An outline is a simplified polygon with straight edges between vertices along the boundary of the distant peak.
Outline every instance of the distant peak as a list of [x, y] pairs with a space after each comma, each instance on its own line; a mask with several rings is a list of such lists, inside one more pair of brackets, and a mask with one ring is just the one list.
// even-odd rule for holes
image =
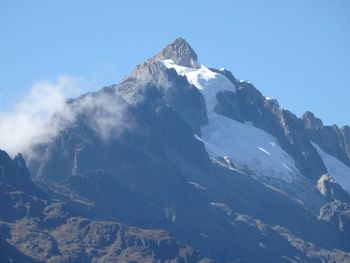
[[160, 53], [154, 57], [155, 59], [159, 60], [168, 59], [172, 59], [175, 64], [182, 66], [194, 68], [199, 68], [198, 59], [196, 54], [192, 48], [186, 40], [180, 37], [179, 37], [160, 51]]

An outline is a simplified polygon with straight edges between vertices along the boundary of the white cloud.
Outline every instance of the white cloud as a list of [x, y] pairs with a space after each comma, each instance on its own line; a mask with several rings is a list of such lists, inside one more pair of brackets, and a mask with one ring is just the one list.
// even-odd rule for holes
[[77, 116], [83, 116], [84, 123], [96, 133], [101, 139], [106, 140], [117, 137], [128, 128], [132, 127], [133, 123], [132, 119], [127, 113], [126, 102], [119, 97], [112, 89], [107, 92], [89, 93], [68, 103], [67, 99], [76, 97], [91, 90], [93, 86], [100, 86], [95, 82], [87, 82], [80, 78], [63, 75], [57, 78], [55, 82], [49, 81], [39, 81], [35, 83], [29, 92], [15, 105], [11, 111], [4, 112], [0, 112], [0, 149], [4, 150], [13, 156], [19, 152], [26, 154], [30, 158], [36, 158], [36, 154], [32, 151], [33, 145], [40, 143], [47, 143], [52, 139], [61, 131], [73, 123]]
[[133, 123], [131, 116], [127, 112], [126, 102], [121, 99], [116, 93], [108, 93], [99, 92], [101, 93], [89, 94], [80, 99], [75, 101], [73, 106], [72, 106], [69, 115], [67, 112], [66, 116], [70, 116], [70, 119], [73, 119], [80, 114], [84, 114], [84, 123], [98, 134], [101, 139], [107, 140], [111, 138], [117, 138], [126, 129], [132, 127]]
[[[29, 93], [24, 96], [23, 99], [16, 104], [11, 111], [4, 112], [0, 112], [0, 148], [9, 152], [12, 156], [18, 152], [24, 152], [28, 150], [32, 144], [39, 140], [41, 141], [50, 139], [57, 131], [57, 127], [47, 125], [47, 122], [55, 112], [65, 112], [66, 98], [75, 97], [88, 89], [89, 85], [80, 78], [62, 75], [58, 77], [56, 81], [40, 81], [35, 83]], [[72, 117], [68, 115], [66, 117]]]

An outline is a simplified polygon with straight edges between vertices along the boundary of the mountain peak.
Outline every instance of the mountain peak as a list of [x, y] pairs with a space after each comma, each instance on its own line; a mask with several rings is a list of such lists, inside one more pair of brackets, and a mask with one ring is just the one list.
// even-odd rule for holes
[[173, 60], [175, 64], [182, 66], [194, 68], [199, 68], [198, 59], [196, 54], [192, 48], [186, 40], [180, 37], [179, 37], [162, 49], [159, 54], [155, 56], [155, 59], [160, 60], [167, 59], [171, 59]]
[[301, 118], [304, 123], [305, 127], [310, 129], [320, 127], [324, 126], [323, 125], [322, 120], [316, 117], [315, 116], [312, 112], [308, 111], [306, 111]]

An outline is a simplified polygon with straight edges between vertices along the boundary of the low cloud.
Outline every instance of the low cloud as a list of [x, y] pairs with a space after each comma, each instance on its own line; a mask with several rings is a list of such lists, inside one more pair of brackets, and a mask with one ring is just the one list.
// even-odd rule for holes
[[70, 120], [82, 115], [85, 123], [88, 127], [95, 131], [95, 133], [99, 135], [101, 139], [106, 140], [119, 137], [127, 128], [132, 128], [133, 122], [127, 111], [126, 102], [117, 95], [115, 91], [107, 92], [93, 93], [86, 95], [78, 100], [77, 99], [71, 107], [68, 115]]
[[[84, 113], [87, 117], [88, 125], [103, 138], [107, 139], [112, 136], [119, 134], [119, 131], [124, 128], [125, 122], [122, 120], [124, 115], [124, 108], [120, 100], [117, 96], [102, 94], [89, 94], [78, 100], [68, 106], [67, 102], [67, 98], [73, 98], [88, 91], [92, 85], [79, 78], [68, 76], [59, 76], [55, 82], [47, 81], [40, 81], [35, 83], [29, 93], [9, 111], [0, 113], [0, 148], [14, 155], [19, 152], [26, 153], [30, 151], [32, 145], [39, 143], [44, 143], [48, 142], [60, 131], [73, 122], [77, 115]], [[59, 118], [53, 118], [53, 116], [59, 116]]]

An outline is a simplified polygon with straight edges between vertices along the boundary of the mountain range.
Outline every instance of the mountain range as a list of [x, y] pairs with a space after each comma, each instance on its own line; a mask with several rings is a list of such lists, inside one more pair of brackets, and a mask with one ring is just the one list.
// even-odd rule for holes
[[277, 100], [266, 97], [251, 83], [236, 78], [229, 70], [212, 68], [201, 65], [195, 52], [184, 39], [178, 38], [145, 62], [136, 66], [132, 73], [118, 84], [112, 85], [67, 101], [64, 111], [57, 112], [47, 124], [58, 128], [49, 140], [40, 140], [27, 152], [12, 158], [4, 151], [0, 151], [0, 262], [350, 262], [350, 127], [327, 126], [310, 111], [299, 117], [280, 106]]

